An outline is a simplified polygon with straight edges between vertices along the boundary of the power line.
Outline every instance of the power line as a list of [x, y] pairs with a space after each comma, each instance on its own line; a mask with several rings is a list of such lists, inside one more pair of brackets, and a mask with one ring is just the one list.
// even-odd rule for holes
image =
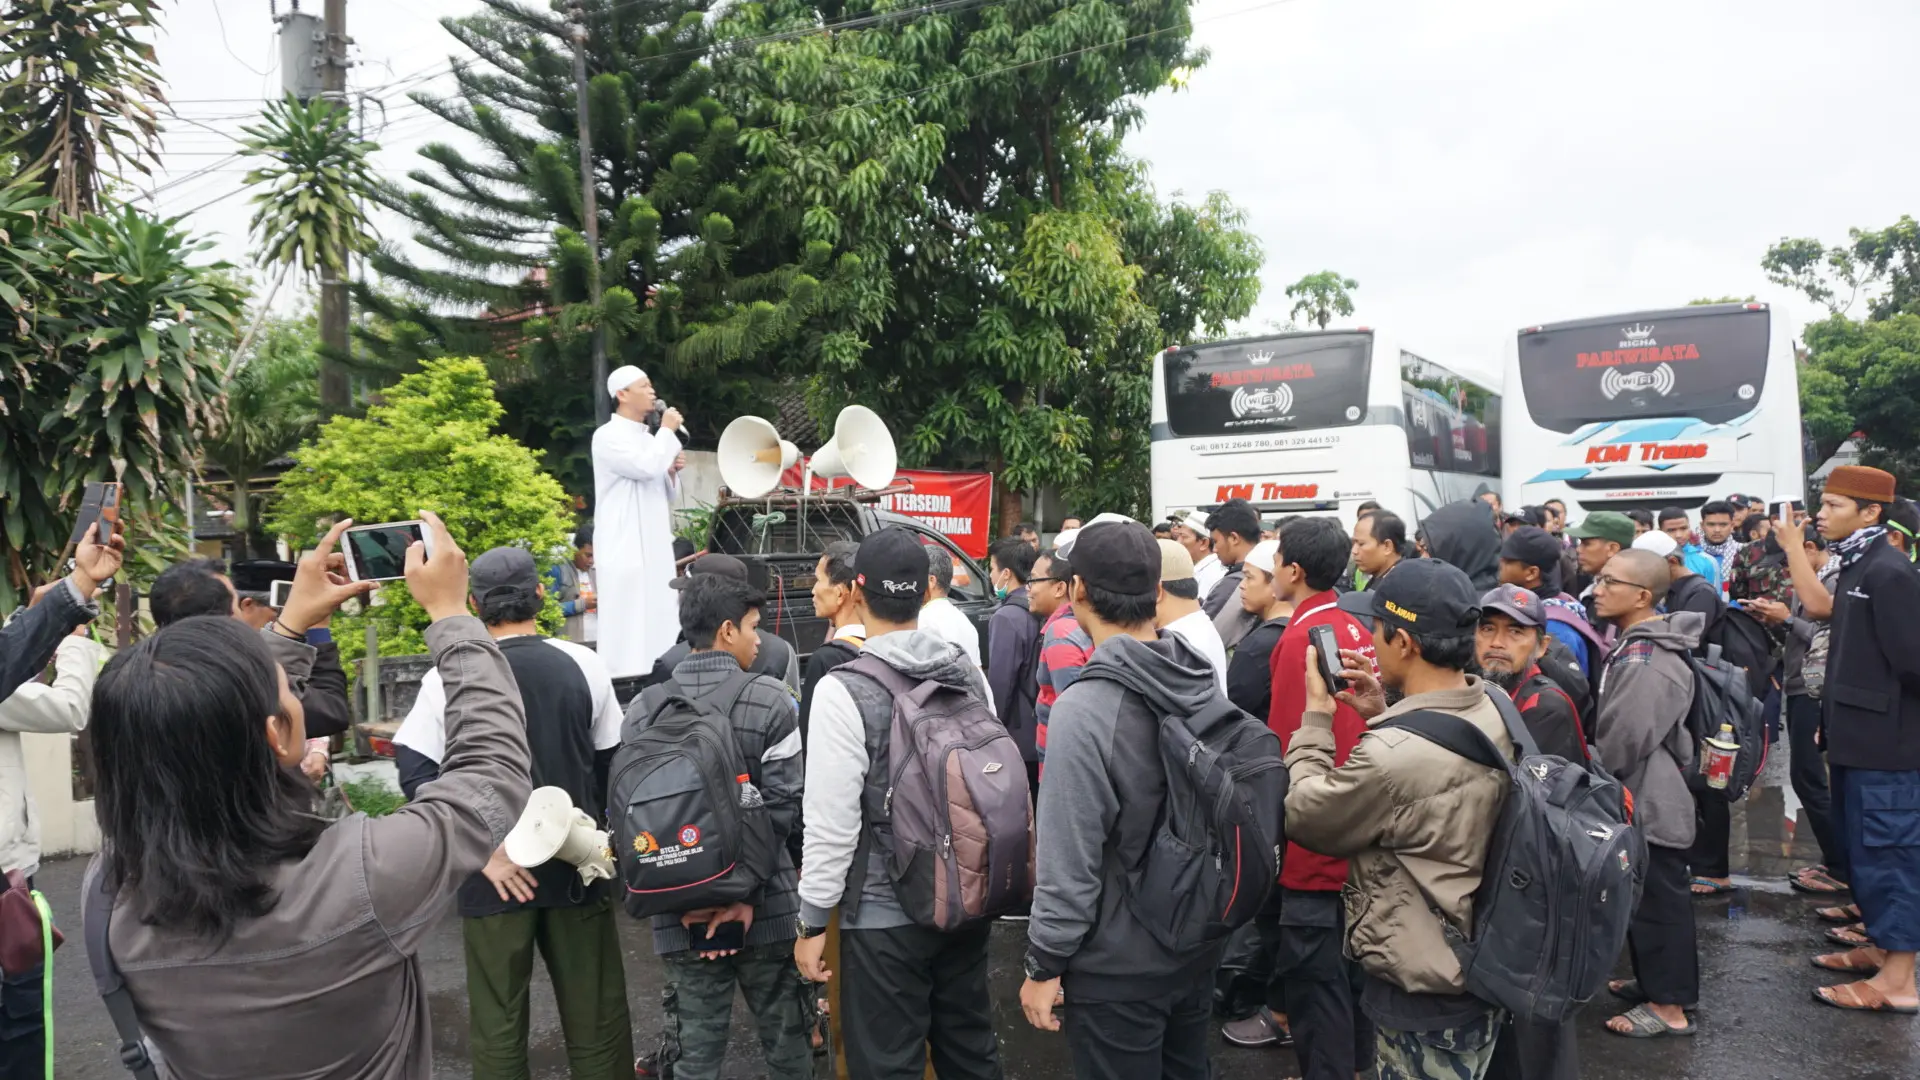
[[268, 71], [261, 71], [246, 63], [233, 49], [227, 39], [227, 30], [225, 26], [223, 14], [221, 13], [218, 0], [210, 0], [209, 5], [213, 10], [220, 29], [223, 47], [228, 54], [244, 68], [264, 79], [270, 74], [271, 66]]

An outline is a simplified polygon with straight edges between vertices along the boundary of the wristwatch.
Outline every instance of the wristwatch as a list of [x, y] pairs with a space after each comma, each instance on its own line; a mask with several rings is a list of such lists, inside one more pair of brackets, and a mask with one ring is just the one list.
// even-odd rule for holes
[[809, 939], [820, 936], [828, 929], [825, 925], [817, 926], [810, 925], [803, 916], [796, 916], [796, 934], [799, 939]]
[[1029, 951], [1024, 955], [1024, 973], [1029, 980], [1036, 982], [1047, 982], [1059, 978], [1062, 973], [1053, 969], [1033, 952]]

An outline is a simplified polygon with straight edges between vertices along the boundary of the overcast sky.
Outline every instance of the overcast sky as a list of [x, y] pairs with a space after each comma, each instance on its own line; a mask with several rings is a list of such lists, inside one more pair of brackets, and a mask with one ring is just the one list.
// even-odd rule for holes
[[[1155, 94], [1130, 149], [1149, 162], [1162, 195], [1223, 190], [1247, 211], [1266, 252], [1265, 293], [1249, 325], [1288, 317], [1287, 282], [1332, 268], [1360, 282], [1354, 324], [1393, 328], [1399, 340], [1441, 362], [1492, 370], [1518, 326], [1683, 302], [1698, 296], [1755, 293], [1802, 319], [1817, 313], [1766, 283], [1757, 261], [1783, 234], [1841, 241], [1850, 226], [1879, 228], [1920, 209], [1920, 145], [1908, 137], [1915, 86], [1910, 47], [1920, 36], [1920, 4], [1910, 0], [1285, 0], [1203, 0], [1195, 5], [1196, 39], [1213, 53], [1184, 90]], [[163, 10], [162, 71], [183, 118], [168, 133], [165, 182], [210, 165], [222, 168], [161, 191], [161, 209], [178, 214], [237, 189], [243, 171], [226, 160], [243, 114], [278, 83], [277, 53], [263, 0], [184, 0]], [[444, 68], [453, 43], [434, 19], [472, 9], [471, 0], [361, 0], [348, 15], [361, 60], [351, 82], [391, 98], [380, 167], [397, 173], [438, 124], [385, 85]], [[223, 240], [221, 253], [244, 259], [245, 199], [235, 195], [193, 213], [194, 226]]]

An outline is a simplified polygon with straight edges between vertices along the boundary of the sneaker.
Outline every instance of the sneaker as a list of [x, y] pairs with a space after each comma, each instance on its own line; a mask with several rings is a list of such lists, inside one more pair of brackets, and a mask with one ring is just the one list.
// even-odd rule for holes
[[1281, 1033], [1269, 1010], [1263, 1008], [1251, 1016], [1222, 1026], [1222, 1035], [1231, 1044], [1243, 1047], [1275, 1046], [1281, 1042]]

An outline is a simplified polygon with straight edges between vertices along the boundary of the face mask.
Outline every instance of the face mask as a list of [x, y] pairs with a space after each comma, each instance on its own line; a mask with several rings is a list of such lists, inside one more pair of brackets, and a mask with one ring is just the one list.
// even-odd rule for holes
[[996, 586], [995, 591], [995, 595], [996, 599], [1003, 600], [1009, 596], [1011, 590], [1003, 586]]

